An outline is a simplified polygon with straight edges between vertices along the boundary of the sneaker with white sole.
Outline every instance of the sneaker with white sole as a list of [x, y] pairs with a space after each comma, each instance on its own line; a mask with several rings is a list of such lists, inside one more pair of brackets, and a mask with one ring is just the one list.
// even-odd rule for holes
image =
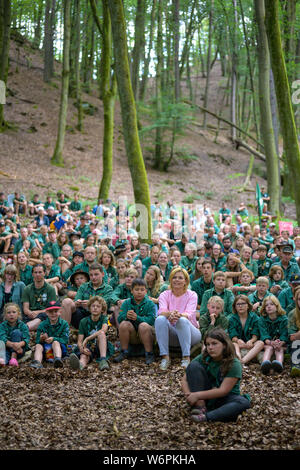
[[185, 368], [186, 369], [190, 363], [190, 359], [189, 358], [185, 358], [183, 359], [182, 359], [181, 363], [181, 367]]
[[75, 353], [71, 353], [69, 357], [69, 361], [71, 368], [75, 370], [79, 370], [80, 368], [80, 361], [78, 357]]
[[171, 359], [163, 358], [161, 362], [159, 367], [161, 371], [166, 371], [169, 367], [171, 363], [170, 360]]

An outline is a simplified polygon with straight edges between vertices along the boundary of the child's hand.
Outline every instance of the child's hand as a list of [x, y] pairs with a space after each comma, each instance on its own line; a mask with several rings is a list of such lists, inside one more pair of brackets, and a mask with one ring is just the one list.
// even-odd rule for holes
[[199, 399], [197, 395], [197, 392], [193, 392], [191, 393], [186, 393], [185, 395], [188, 402], [191, 406], [192, 406], [197, 403], [197, 402]]
[[250, 349], [252, 349], [254, 345], [252, 340], [248, 340], [250, 341], [247, 341], [246, 346]]
[[253, 310], [257, 310], [259, 308], [260, 304], [259, 302], [255, 302], [257, 303], [253, 304]]
[[50, 344], [53, 342], [54, 338], [52, 337], [47, 337], [49, 338], [45, 339], [45, 343]]
[[245, 348], [246, 344], [243, 340], [239, 339], [238, 339], [237, 343], [240, 348]]
[[137, 315], [133, 310], [129, 310], [127, 313], [127, 318], [130, 320], [135, 321], [137, 319]]
[[216, 316], [213, 312], [211, 315], [210, 313], [211, 325], [214, 325], [216, 320]]
[[48, 337], [48, 334], [46, 333], [42, 333], [40, 336], [40, 340], [43, 342], [45, 342]]

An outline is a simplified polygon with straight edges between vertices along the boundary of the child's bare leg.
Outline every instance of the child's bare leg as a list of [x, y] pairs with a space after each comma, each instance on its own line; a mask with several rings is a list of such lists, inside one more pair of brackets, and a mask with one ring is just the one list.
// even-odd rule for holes
[[150, 325], [144, 322], [139, 325], [138, 330], [139, 336], [144, 346], [146, 352], [152, 352], [153, 350], [153, 336], [152, 329]]
[[235, 351], [237, 356], [240, 361], [242, 360], [241, 356], [240, 349], [239, 345], [236, 343], [234, 343]]
[[38, 327], [41, 322], [41, 320], [37, 318], [27, 323], [27, 325], [29, 329], [29, 331], [36, 331]]
[[253, 347], [249, 351], [241, 360], [242, 363], [245, 364], [249, 362], [256, 357], [259, 352], [263, 350], [264, 346], [264, 345], [263, 341], [259, 340], [257, 341], [256, 341]]
[[133, 325], [129, 322], [125, 320], [120, 325], [119, 330], [119, 334], [121, 346], [122, 350], [127, 350], [129, 345], [130, 334], [134, 331], [134, 329]]
[[53, 341], [52, 344], [52, 348], [54, 356], [55, 357], [61, 358], [62, 356], [61, 346], [59, 342], [57, 341]]
[[97, 339], [98, 341], [98, 345], [100, 352], [100, 354], [101, 358], [105, 358], [107, 353], [107, 340], [106, 335], [104, 331], [101, 331]]
[[269, 361], [270, 361], [274, 351], [273, 347], [269, 345], [264, 345], [264, 349], [263, 362], [268, 360]]
[[75, 304], [72, 299], [67, 298], [62, 301], [61, 312], [61, 318], [67, 321], [69, 325], [71, 323], [72, 315], [75, 312], [76, 308]]
[[34, 356], [34, 359], [40, 362], [42, 362], [43, 356], [43, 345], [39, 344], [36, 344]]
[[284, 352], [283, 348], [280, 348], [280, 350], [275, 350], [275, 357], [277, 361], [281, 362], [281, 364], [283, 364], [284, 356]]
[[80, 363], [82, 367], [83, 368], [87, 366], [89, 362], [89, 358], [90, 358], [88, 355], [82, 354], [80, 356]]

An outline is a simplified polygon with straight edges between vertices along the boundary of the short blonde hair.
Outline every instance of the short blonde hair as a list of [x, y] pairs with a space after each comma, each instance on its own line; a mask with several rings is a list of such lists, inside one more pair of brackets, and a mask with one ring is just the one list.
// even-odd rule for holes
[[259, 284], [266, 284], [269, 288], [269, 281], [267, 277], [266, 277], [260, 276], [262, 277], [258, 277], [256, 281], [256, 285]]
[[217, 304], [221, 305], [222, 309], [223, 312], [224, 308], [224, 301], [221, 297], [217, 296], [213, 296], [208, 300], [207, 305], [207, 306], [211, 304]]
[[18, 319], [22, 320], [22, 315], [21, 310], [18, 304], [11, 302], [6, 304], [5, 304], [3, 312], [3, 318], [5, 319], [7, 312], [8, 308], [13, 306], [14, 307], [15, 307], [18, 312]]
[[180, 267], [177, 267], [173, 268], [170, 274], [169, 279], [170, 288], [172, 289], [172, 281], [176, 273], [177, 274], [179, 272], [183, 273], [186, 282], [184, 283], [186, 284], [185, 287], [184, 292], [186, 292], [188, 288], [190, 282], [190, 278], [188, 272], [183, 268], [179, 266]]

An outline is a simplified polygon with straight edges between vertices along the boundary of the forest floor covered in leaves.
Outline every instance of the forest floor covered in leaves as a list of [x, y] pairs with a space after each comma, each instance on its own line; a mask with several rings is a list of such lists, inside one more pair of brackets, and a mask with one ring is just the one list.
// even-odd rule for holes
[[180, 382], [184, 372], [180, 365], [180, 358], [173, 358], [171, 367], [165, 374], [159, 371], [159, 358], [150, 366], [145, 365], [143, 357], [128, 359], [120, 364], [110, 363], [110, 371], [100, 372], [95, 361], [82, 371], [71, 370], [66, 359], [64, 369], [54, 369], [50, 363], [40, 370], [31, 369], [28, 362], [17, 368], [7, 367], [0, 369], [0, 408], [2, 412], [0, 422], [0, 450], [179, 450], [300, 450], [300, 432], [299, 425], [300, 409], [299, 380], [290, 377], [288, 363], [281, 375], [262, 376], [257, 363], [243, 369], [242, 393], [250, 393], [253, 405], [234, 423], [195, 423], [191, 421], [188, 406], [181, 391]]

